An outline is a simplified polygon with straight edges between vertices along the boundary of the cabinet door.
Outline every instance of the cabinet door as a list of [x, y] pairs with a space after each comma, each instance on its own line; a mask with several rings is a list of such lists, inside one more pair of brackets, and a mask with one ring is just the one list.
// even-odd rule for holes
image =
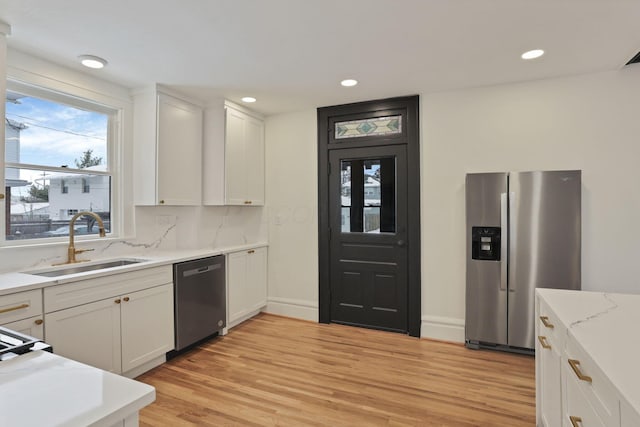
[[119, 374], [121, 370], [120, 317], [120, 298], [111, 298], [52, 313], [45, 314], [45, 341], [53, 347], [54, 353], [101, 369]]
[[157, 108], [157, 192], [158, 204], [175, 205], [199, 205], [201, 201], [202, 139], [202, 109], [165, 94], [159, 94]]
[[2, 325], [0, 326], [10, 329], [19, 333], [25, 334], [39, 339], [44, 339], [44, 333], [43, 320], [41, 315]]
[[173, 287], [173, 283], [123, 295], [121, 307], [122, 371], [125, 372], [166, 353], [174, 348]]
[[247, 181], [247, 200], [252, 205], [264, 205], [264, 183], [265, 179], [264, 172], [265, 153], [264, 142], [264, 125], [263, 121], [247, 116], [245, 124], [245, 148], [247, 172], [248, 172]]
[[[568, 372], [568, 368], [562, 368], [565, 369], [566, 401], [567, 406], [563, 424], [564, 427], [572, 427], [576, 423], [581, 427], [605, 427], [605, 424], [597, 414], [595, 409], [588, 399], [583, 393], [578, 383], [578, 379], [574, 378], [573, 372]], [[619, 426], [619, 423], [614, 424]], [[574, 421], [572, 424], [572, 417]]]
[[247, 200], [247, 182], [249, 169], [246, 161], [245, 144], [245, 123], [247, 119], [246, 115], [232, 108], [226, 107], [225, 155], [225, 200], [227, 205], [244, 205]]
[[262, 248], [247, 250], [247, 280], [246, 284], [247, 288], [248, 306], [249, 311], [259, 310], [265, 306], [267, 302], [267, 248]]
[[561, 399], [561, 355], [555, 342], [548, 342], [544, 336], [543, 341], [549, 348], [543, 348], [539, 340], [536, 344], [536, 357], [538, 361], [539, 388], [538, 392], [541, 393], [540, 400], [540, 415], [543, 427], [551, 427], [561, 425], [562, 412]]
[[228, 326], [231, 327], [233, 322], [245, 315], [248, 311], [249, 303], [249, 296], [247, 292], [247, 251], [231, 253], [227, 257], [227, 277], [228, 281], [227, 285], [228, 295]]

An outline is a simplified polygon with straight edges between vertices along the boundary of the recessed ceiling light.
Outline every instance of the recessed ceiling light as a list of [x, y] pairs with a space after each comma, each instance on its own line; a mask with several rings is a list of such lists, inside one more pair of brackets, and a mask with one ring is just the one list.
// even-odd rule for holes
[[244, 102], [248, 103], [252, 103], [256, 102], [256, 98], [252, 97], [243, 97], [241, 100]]
[[540, 57], [544, 54], [544, 50], [538, 49], [534, 49], [536, 50], [531, 50], [526, 52], [521, 55], [521, 58], [526, 60], [533, 59]]
[[341, 85], [346, 87], [350, 87], [354, 86], [358, 84], [358, 81], [354, 79], [346, 79], [341, 81]]
[[83, 65], [89, 68], [96, 69], [100, 69], [107, 65], [107, 61], [102, 58], [92, 55], [80, 55], [78, 58]]

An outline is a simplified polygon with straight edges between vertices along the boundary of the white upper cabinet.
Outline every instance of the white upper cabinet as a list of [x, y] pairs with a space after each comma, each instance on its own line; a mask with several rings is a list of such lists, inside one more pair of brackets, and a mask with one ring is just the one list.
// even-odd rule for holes
[[134, 136], [135, 204], [140, 205], [200, 205], [202, 201], [202, 157], [203, 115], [202, 108], [179, 97], [165, 93], [157, 88], [136, 94], [134, 98]]
[[230, 205], [259, 206], [264, 205], [264, 165], [265, 159], [264, 136], [264, 122], [261, 117], [249, 111], [228, 102], [215, 104], [205, 109], [204, 175], [203, 203], [209, 205]]

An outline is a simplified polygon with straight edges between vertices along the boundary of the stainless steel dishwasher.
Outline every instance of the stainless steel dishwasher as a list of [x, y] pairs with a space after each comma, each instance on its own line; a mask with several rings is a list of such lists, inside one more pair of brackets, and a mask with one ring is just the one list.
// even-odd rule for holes
[[222, 330], [226, 325], [225, 256], [221, 255], [174, 264], [175, 350], [179, 351]]

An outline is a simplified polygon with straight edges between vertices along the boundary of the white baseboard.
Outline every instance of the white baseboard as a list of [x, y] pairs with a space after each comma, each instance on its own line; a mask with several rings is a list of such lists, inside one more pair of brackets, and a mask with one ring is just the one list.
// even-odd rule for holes
[[130, 378], [135, 378], [144, 373], [166, 362], [166, 355], [164, 354], [157, 357], [141, 365], [126, 372], [122, 373], [122, 377], [123, 376]]
[[266, 308], [263, 311], [267, 313], [275, 314], [289, 317], [318, 322], [319, 316], [319, 312], [318, 303], [314, 301], [302, 300], [285, 298], [269, 297]]
[[421, 329], [421, 337], [445, 341], [464, 343], [464, 319], [436, 316], [422, 316]]

